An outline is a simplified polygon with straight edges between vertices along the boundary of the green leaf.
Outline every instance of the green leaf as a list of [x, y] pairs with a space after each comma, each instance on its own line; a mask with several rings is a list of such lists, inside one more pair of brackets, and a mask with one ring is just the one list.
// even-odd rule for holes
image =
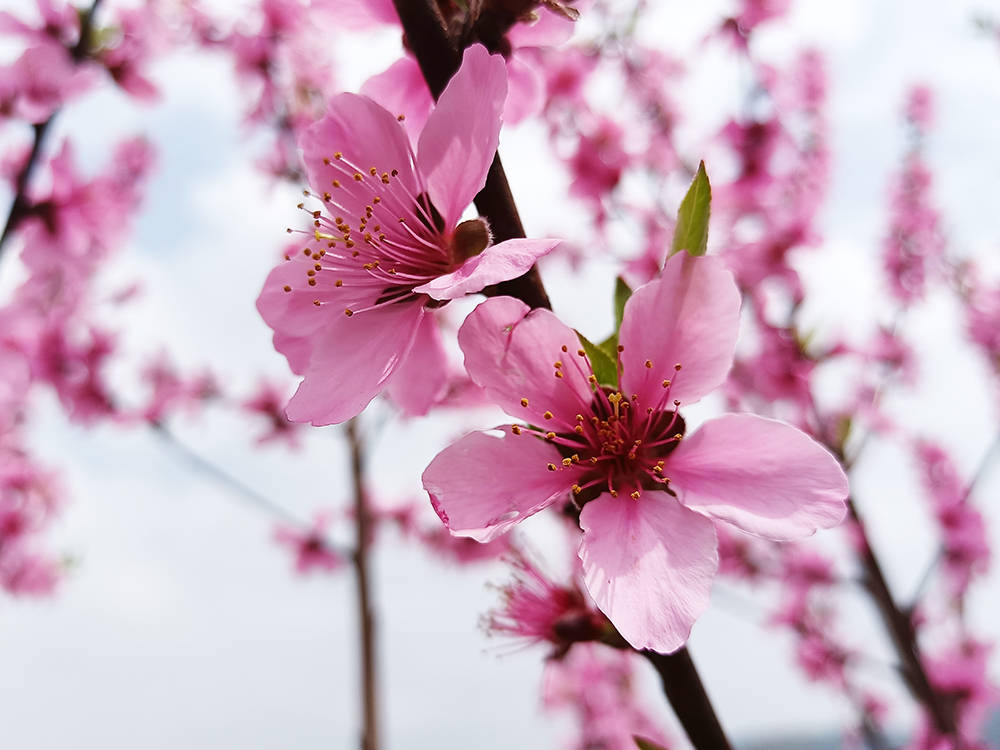
[[576, 333], [592, 367], [599, 384], [617, 388], [618, 383], [617, 360], [617, 350], [614, 358], [607, 352], [599, 346], [593, 343], [577, 330]]
[[680, 205], [669, 256], [685, 249], [689, 254], [696, 256], [704, 255], [706, 251], [711, 199], [711, 187], [702, 161], [691, 185]]
[[620, 328], [623, 318], [625, 304], [632, 294], [632, 290], [622, 277], [618, 275], [616, 282], [614, 293], [614, 305], [615, 329], [616, 335]]
[[660, 745], [649, 740], [642, 738], [637, 735], [633, 735], [633, 739], [636, 745], [639, 750], [667, 750]]

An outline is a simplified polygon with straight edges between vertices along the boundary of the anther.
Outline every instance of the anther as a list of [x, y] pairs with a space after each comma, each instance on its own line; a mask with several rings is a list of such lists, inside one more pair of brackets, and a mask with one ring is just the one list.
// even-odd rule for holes
[[630, 496], [632, 499], [637, 500], [641, 497], [640, 492], [638, 490], [631, 492]]
[[648, 369], [652, 368], [652, 364], [651, 360], [647, 359], [644, 364], [646, 365], [644, 366]]
[[572, 465], [572, 460], [569, 458], [565, 458], [561, 460], [564, 467], [568, 467]]
[[549, 471], [556, 471], [557, 469], [556, 465], [552, 463], [547, 463], [547, 467]]
[[522, 433], [522, 429], [517, 425], [512, 425], [511, 428], [511, 432], [515, 435], [519, 435]]
[[351, 309], [347, 308], [345, 310], [345, 315], [348, 317], [352, 317], [354, 313]]
[[290, 292], [292, 289], [292, 287], [288, 285], [284, 285], [283, 290], [286, 292]]
[[308, 281], [308, 285], [313, 286], [315, 286], [317, 282], [316, 283], [316, 279], [312, 278], [311, 277]]
[[342, 186], [341, 185], [340, 181], [336, 179], [332, 181], [332, 187], [336, 188], [340, 188]]
[[682, 369], [682, 365], [679, 363], [678, 363], [674, 365], [674, 367], [675, 371], [679, 371]]
[[523, 407], [527, 407], [529, 406], [529, 402], [527, 398], [521, 398], [520, 402], [522, 406]]
[[552, 412], [547, 410], [543, 414], [543, 418], [547, 420], [551, 420], [554, 416]]
[[661, 384], [663, 388], [669, 388], [671, 384], [671, 380], [667, 379], [664, 379]]

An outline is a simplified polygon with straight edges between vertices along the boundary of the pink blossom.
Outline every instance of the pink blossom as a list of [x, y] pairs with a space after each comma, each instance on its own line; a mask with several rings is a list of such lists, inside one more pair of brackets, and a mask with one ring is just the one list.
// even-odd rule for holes
[[943, 554], [943, 572], [951, 594], [955, 598], [963, 597], [974, 577], [985, 573], [989, 567], [991, 552], [983, 516], [968, 499], [968, 487], [960, 478], [949, 456], [938, 446], [928, 441], [918, 441], [915, 445], [915, 453], [924, 476], [924, 480], [931, 498], [935, 516], [942, 536]]
[[973, 343], [980, 347], [994, 368], [1000, 371], [1000, 284], [989, 286], [977, 284], [973, 289], [965, 309], [966, 316], [966, 330]]
[[411, 412], [424, 413], [445, 388], [444, 349], [431, 311], [447, 301], [521, 275], [559, 241], [516, 239], [493, 245], [483, 220], [460, 222], [463, 211], [483, 185], [497, 145], [506, 83], [503, 61], [477, 45], [466, 50], [461, 69], [447, 86], [421, 134], [416, 155], [396, 117], [366, 97], [343, 93], [332, 101], [327, 115], [304, 134], [302, 145], [310, 181], [324, 208], [312, 212], [313, 224], [301, 250], [270, 272], [256, 306], [274, 332], [274, 345], [304, 379], [287, 407], [288, 418], [320, 425], [341, 422], [357, 414], [385, 387], [394, 388], [396, 400]]
[[[538, 112], [544, 104], [544, 82], [540, 72], [539, 55], [549, 48], [561, 45], [571, 36], [574, 26], [573, 13], [554, 12], [556, 3], [544, 3], [550, 7], [534, 11], [535, 2], [517, 2], [525, 10], [516, 21], [507, 31], [499, 44], [507, 67], [509, 94], [503, 104], [503, 112], [506, 122], [517, 123]], [[420, 130], [432, 106], [431, 95], [415, 59], [408, 55], [393, 63], [388, 69], [372, 78], [362, 87], [361, 92], [392, 111], [406, 114], [411, 134]], [[398, 22], [392, 3], [385, 0], [360, 4], [370, 6], [359, 12], [359, 0], [338, 0], [346, 12], [351, 25], [394, 24]], [[461, 12], [458, 4], [448, 3], [452, 16]], [[577, 12], [591, 3], [582, 0], [573, 6]], [[463, 17], [446, 18], [461, 25]], [[510, 14], [509, 8], [499, 14]]]
[[7, 116], [25, 120], [32, 123], [39, 123], [47, 119], [72, 96], [81, 92], [86, 86], [89, 77], [85, 71], [79, 70], [65, 48], [54, 44], [44, 44], [26, 49], [10, 66], [0, 69], [0, 118]]
[[546, 576], [534, 565], [521, 555], [511, 561], [514, 568], [514, 581], [499, 589], [504, 603], [501, 608], [490, 613], [486, 623], [489, 631], [524, 638], [533, 642], [546, 642], [556, 647], [553, 655], [557, 658], [565, 654], [573, 643], [598, 639], [606, 628], [607, 622], [603, 615], [593, 609], [588, 600], [577, 586], [558, 584]]
[[304, 574], [314, 571], [335, 571], [344, 565], [346, 561], [342, 555], [330, 545], [326, 538], [326, 531], [332, 520], [329, 513], [318, 513], [311, 527], [307, 528], [284, 526], [279, 526], [275, 529], [274, 537], [277, 542], [295, 553], [295, 567], [298, 573]]
[[287, 402], [287, 393], [285, 388], [269, 382], [261, 382], [253, 396], [240, 405], [248, 412], [265, 418], [268, 429], [256, 439], [259, 446], [276, 441], [284, 441], [290, 448], [297, 448], [300, 444], [300, 426], [289, 421], [284, 412], [284, 406]]
[[636, 744], [633, 737], [638, 736], [655, 742], [665, 748], [670, 746], [663, 729], [659, 727], [639, 703], [634, 674], [635, 657], [627, 652], [615, 650], [596, 644], [580, 643], [573, 646], [565, 657], [546, 662], [543, 690], [543, 703], [548, 710], [565, 708], [575, 712], [579, 727], [578, 736], [568, 747], [574, 750], [635, 750]]
[[586, 585], [597, 604], [632, 646], [669, 652], [682, 646], [696, 617], [705, 609], [718, 563], [715, 522], [726, 522], [757, 536], [779, 540], [798, 539], [839, 523], [845, 513], [846, 477], [834, 458], [806, 435], [784, 423], [745, 414], [730, 414], [709, 421], [688, 438], [678, 406], [696, 401], [723, 383], [731, 364], [737, 335], [740, 301], [732, 276], [718, 259], [677, 254], [669, 259], [660, 278], [634, 292], [626, 305], [620, 333], [618, 390], [599, 386], [575, 333], [546, 310], [532, 310], [513, 298], [495, 298], [480, 304], [458, 332], [468, 372], [504, 410], [538, 427], [512, 425], [470, 434], [438, 454], [425, 471], [422, 480], [441, 519], [454, 534], [488, 541], [539, 510], [573, 496], [584, 534], [579, 549]]
[[600, 205], [603, 200], [618, 184], [631, 159], [624, 148], [625, 132], [618, 123], [608, 117], [600, 117], [588, 130], [580, 135], [576, 151], [568, 162], [573, 179], [570, 189], [570, 194]]

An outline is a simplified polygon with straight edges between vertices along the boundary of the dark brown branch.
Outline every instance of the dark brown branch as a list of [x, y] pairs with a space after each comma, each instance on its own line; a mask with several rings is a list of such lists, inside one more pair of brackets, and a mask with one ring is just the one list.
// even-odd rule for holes
[[720, 724], [694, 664], [686, 647], [672, 654], [661, 654], [647, 650], [640, 653], [655, 667], [660, 678], [663, 689], [676, 715], [693, 746], [698, 750], [730, 750], [731, 746]]
[[371, 544], [370, 515], [364, 485], [364, 456], [356, 417], [347, 423], [346, 429], [350, 452], [350, 462], [353, 490], [356, 539], [353, 560], [355, 570], [361, 656], [360, 671], [361, 677], [362, 721], [361, 750], [378, 750], [378, 711], [376, 683], [377, 679], [375, 653], [375, 626], [371, 600], [368, 563], [368, 554]]
[[850, 519], [857, 526], [858, 554], [864, 570], [864, 584], [871, 595], [890, 637], [900, 663], [900, 671], [904, 681], [913, 696], [924, 707], [937, 731], [954, 739], [958, 748], [962, 747], [957, 729], [953, 705], [946, 702], [933, 688], [923, 662], [911, 614], [900, 609], [893, 597], [881, 565], [872, 548], [863, 522], [858, 513], [853, 498], [849, 497], [847, 502]]

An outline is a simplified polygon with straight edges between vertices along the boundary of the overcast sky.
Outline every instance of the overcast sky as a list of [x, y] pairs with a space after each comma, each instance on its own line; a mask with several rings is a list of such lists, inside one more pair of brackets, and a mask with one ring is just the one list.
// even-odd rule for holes
[[[293, 575], [289, 556], [270, 542], [271, 521], [141, 430], [69, 428], [55, 406], [42, 399], [33, 442], [63, 474], [68, 503], [51, 540], [75, 560], [71, 574], [51, 601], [0, 601], [0, 725], [5, 747], [30, 750], [234, 747], [249, 750], [352, 747], [358, 713], [352, 583], [348, 574], [304, 580]], [[907, 85], [923, 80], [936, 91], [939, 115], [928, 148], [951, 245], [962, 252], [995, 259], [1000, 235], [995, 208], [1000, 159], [1000, 47], [975, 32], [971, 19], [986, 3], [802, 1], [787, 29], [760, 35], [765, 53], [781, 60], [806, 43], [818, 45], [829, 59], [833, 180], [823, 222], [827, 243], [803, 271], [817, 296], [807, 314], [822, 336], [850, 332], [864, 323], [879, 242], [885, 222], [885, 184], [905, 145], [898, 114]], [[159, 106], [137, 110], [113, 92], [86, 97], [59, 117], [58, 130], [72, 134], [85, 164], [99, 166], [118, 135], [148, 132], [160, 156], [135, 233], [115, 276], [141, 279], [146, 294], [129, 312], [123, 346], [134, 357], [166, 349], [188, 366], [212, 365], [238, 394], [252, 387], [256, 373], [286, 374], [252, 303], [294, 216], [295, 188], [273, 185], [255, 172], [241, 119], [241, 100], [225, 60], [185, 51], [155, 69], [164, 94]], [[484, 636], [476, 623], [497, 598], [483, 583], [505, 579], [499, 565], [454, 570], [389, 536], [377, 551], [376, 576], [386, 747], [457, 748], [552, 747], [568, 728], [538, 709], [542, 650], [516, 649]], [[722, 584], [694, 631], [690, 647], [724, 722], [736, 740], [781, 729], [813, 731], [840, 726], [851, 714], [828, 690], [805, 683], [789, 665], [789, 639], [759, 627], [764, 610]], [[316, 430], [303, 453], [253, 451], [244, 421], [214, 409], [203, 421], [175, 423], [184, 440], [306, 519], [316, 507], [347, 503], [343, 443], [336, 429]], [[957, 324], [952, 307], [941, 301], [908, 322], [934, 367], [911, 422], [931, 421], [967, 473], [974, 468], [996, 425], [980, 363], [947, 335]], [[913, 499], [920, 490], [884, 470], [902, 459], [893, 449], [876, 445], [864, 461], [856, 490], [899, 592], [911, 591], [933, 545], [930, 526]], [[419, 471], [460, 425], [431, 420], [385, 422], [383, 408], [365, 421], [377, 437], [371, 461], [389, 499], [417, 493]], [[504, 132], [501, 151], [530, 234], [545, 234], [558, 224], [549, 211], [564, 182], [536, 174], [542, 131], [529, 126]], [[542, 269], [560, 315], [585, 331], [608, 325], [608, 312], [587, 301], [609, 297], [613, 267], [598, 267], [568, 286], [558, 260]], [[716, 48], [685, 95], [692, 104], [681, 142], [697, 143], [740, 94], [725, 59]], [[725, 4], [662, 1], [662, 25], [650, 26], [678, 54], [687, 54]], [[898, 696], [887, 649], [867, 607], [849, 601], [845, 610], [871, 645], [873, 677]], [[972, 618], [985, 633], [998, 636], [997, 579], [995, 573], [972, 597]], [[355, 84], [392, 58], [353, 56], [344, 81]], [[645, 675], [653, 715], [671, 721], [651, 675]], [[544, 518], [531, 521], [528, 531], [542, 545], [552, 534]], [[981, 485], [981, 501], [1000, 492], [996, 470]], [[395, 41], [386, 36], [374, 48], [390, 55]]]

